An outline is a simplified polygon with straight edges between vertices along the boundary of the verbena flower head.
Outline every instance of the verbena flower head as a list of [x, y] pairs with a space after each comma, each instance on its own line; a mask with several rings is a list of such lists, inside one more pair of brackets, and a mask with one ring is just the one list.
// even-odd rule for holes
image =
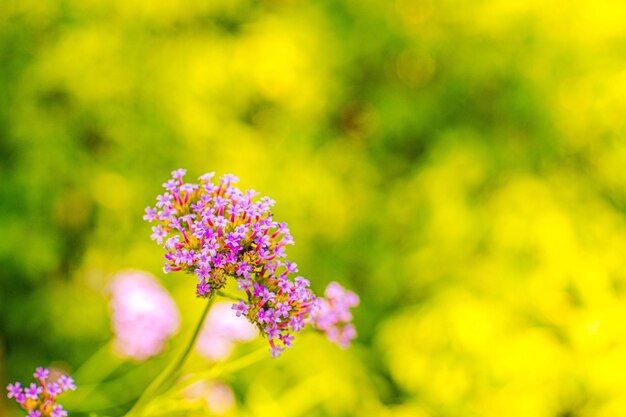
[[156, 355], [162, 351], [167, 340], [178, 330], [180, 318], [179, 312], [176, 305], [167, 292], [152, 275], [141, 271], [126, 271], [118, 274], [114, 277], [109, 287], [112, 297], [110, 303], [110, 307], [112, 311], [112, 323], [115, 335], [113, 344], [116, 351], [123, 356], [138, 360], [143, 360]]
[[228, 302], [221, 302], [215, 304], [211, 309], [207, 316], [198, 340], [197, 348], [199, 353], [207, 359], [211, 361], [218, 361], [224, 359], [230, 355], [236, 342], [245, 342], [250, 341], [258, 337], [258, 331], [251, 323], [236, 316], [231, 308], [232, 303]]
[[198, 183], [186, 183], [182, 180], [187, 171], [181, 169], [172, 172], [172, 179], [163, 184], [167, 192], [158, 196], [156, 206], [146, 208], [145, 220], [158, 223], [152, 228], [152, 238], [166, 250], [164, 272], [183, 271], [197, 276], [196, 293], [198, 297], [210, 297], [225, 286], [229, 277], [237, 280], [239, 289], [245, 292], [246, 298], [232, 306], [238, 316], [244, 316], [260, 330], [268, 339], [273, 357], [278, 356], [293, 340], [292, 333], [300, 331], [312, 309], [315, 298], [309, 287], [309, 281], [299, 276], [292, 278], [298, 270], [296, 264], [286, 260], [285, 246], [294, 243], [286, 224], [273, 221], [271, 209], [275, 202], [267, 197], [258, 198], [258, 193], [253, 190], [243, 191], [233, 185], [239, 180], [229, 173], [213, 183], [214, 172], [201, 176]]
[[344, 289], [341, 285], [336, 282], [331, 282], [327, 287], [325, 291], [325, 297], [317, 300], [318, 307], [312, 315], [313, 326], [325, 333], [330, 342], [335, 343], [343, 348], [347, 348], [357, 335], [356, 329], [351, 322], [353, 318], [350, 309], [356, 307], [360, 302], [359, 298], [354, 292]]
[[21, 382], [16, 382], [7, 386], [8, 398], [13, 398], [26, 412], [28, 417], [66, 417], [68, 414], [61, 405], [57, 403], [57, 397], [64, 392], [77, 389], [73, 380], [70, 376], [63, 375], [55, 381], [49, 381], [50, 370], [45, 368], [37, 368], [34, 374], [34, 378], [38, 381], [22, 388]]

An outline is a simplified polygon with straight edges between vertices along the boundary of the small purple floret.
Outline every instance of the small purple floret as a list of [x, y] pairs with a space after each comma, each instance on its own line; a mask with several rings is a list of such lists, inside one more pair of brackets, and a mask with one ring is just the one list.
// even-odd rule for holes
[[73, 378], [65, 375], [63, 375], [58, 379], [58, 383], [64, 391], [72, 390], [72, 391], [76, 390], [76, 386]]
[[270, 347], [270, 353], [272, 358], [275, 358], [281, 355], [281, 354], [284, 350], [284, 347], [277, 344], [276, 345]]
[[17, 382], [13, 384], [9, 384], [7, 387], [8, 392], [7, 396], [10, 400], [10, 398], [14, 398], [21, 394], [22, 394], [23, 390], [20, 382]]
[[63, 392], [65, 392], [64, 391], [58, 383], [51, 383], [47, 385], [47, 387], [48, 393], [52, 396], [56, 396]]
[[48, 369], [40, 367], [38, 368], [36, 368], [36, 372], [34, 373], [34, 377], [38, 379], [47, 379], [50, 373], [49, 369]]
[[63, 409], [61, 405], [57, 405], [53, 406], [53, 409], [49, 416], [51, 417], [67, 417], [68, 413]]
[[242, 300], [239, 300], [238, 304], [235, 304], [230, 308], [236, 311], [236, 316], [239, 317], [242, 315], [246, 316], [249, 310], [249, 306]]
[[25, 388], [24, 392], [25, 392], [26, 397], [30, 399], [36, 400], [38, 399], [38, 395], [42, 393], [44, 388], [34, 383], [31, 383], [29, 387]]

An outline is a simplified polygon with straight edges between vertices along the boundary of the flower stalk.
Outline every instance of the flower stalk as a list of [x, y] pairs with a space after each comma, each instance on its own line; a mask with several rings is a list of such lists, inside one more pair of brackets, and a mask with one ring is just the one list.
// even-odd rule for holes
[[161, 388], [165, 386], [175, 378], [177, 373], [184, 364], [195, 344], [202, 328], [208, 312], [215, 297], [211, 297], [206, 304], [201, 316], [196, 325], [190, 338], [182, 351], [157, 377], [146, 389], [142, 394], [137, 401], [125, 416], [128, 417], [140, 416], [142, 410], [159, 392]]

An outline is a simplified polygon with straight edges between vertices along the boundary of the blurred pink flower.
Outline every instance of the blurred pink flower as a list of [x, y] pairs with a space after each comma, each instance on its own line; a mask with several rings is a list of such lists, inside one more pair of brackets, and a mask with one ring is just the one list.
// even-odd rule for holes
[[201, 399], [206, 405], [209, 411], [213, 415], [223, 415], [229, 412], [235, 404], [235, 397], [231, 387], [223, 382], [214, 380], [215, 381], [200, 381], [186, 388], [183, 392], [183, 396], [190, 399]]
[[163, 349], [166, 342], [178, 329], [180, 320], [178, 308], [166, 290], [161, 286], [153, 275], [142, 271], [129, 270], [116, 274], [108, 287], [112, 296], [110, 303], [112, 314], [112, 324], [115, 336], [113, 344], [116, 351], [122, 356], [138, 360], [145, 360], [160, 353]]
[[224, 359], [230, 355], [236, 342], [244, 342], [254, 340], [258, 335], [258, 330], [244, 317], [238, 317], [231, 307], [233, 302], [219, 302], [214, 305], [209, 312], [198, 340], [197, 349], [202, 356], [211, 361], [218, 361]]
[[220, 381], [214, 381], [209, 383], [204, 397], [210, 412], [217, 415], [222, 415], [227, 413], [235, 405], [235, 398], [232, 389], [226, 384]]

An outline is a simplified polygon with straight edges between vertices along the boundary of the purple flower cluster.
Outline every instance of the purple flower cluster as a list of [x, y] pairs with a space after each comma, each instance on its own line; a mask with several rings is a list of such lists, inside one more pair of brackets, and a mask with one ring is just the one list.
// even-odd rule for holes
[[183, 271], [197, 276], [196, 294], [200, 297], [210, 297], [225, 286], [229, 277], [237, 280], [239, 290], [245, 291], [247, 298], [232, 306], [238, 316], [245, 316], [268, 338], [274, 358], [293, 342], [292, 333], [300, 331], [311, 312], [315, 298], [309, 287], [309, 281], [300, 276], [291, 278], [298, 270], [296, 264], [286, 260], [285, 246], [294, 243], [286, 224], [273, 221], [271, 209], [275, 202], [266, 196], [257, 200], [258, 193], [253, 190], [243, 191], [233, 185], [239, 180], [229, 173], [213, 183], [214, 172], [199, 177], [199, 183], [183, 183], [186, 170], [180, 169], [172, 172], [172, 179], [163, 184], [167, 192], [158, 196], [156, 206], [146, 208], [145, 220], [157, 222], [151, 237], [166, 250], [164, 272]]
[[20, 381], [7, 386], [8, 394], [8, 398], [14, 398], [18, 404], [20, 404], [24, 410], [28, 411], [26, 417], [65, 417], [69, 414], [56, 401], [57, 396], [66, 391], [76, 389], [73, 379], [67, 375], [62, 375], [54, 382], [47, 381], [50, 375], [50, 370], [45, 368], [37, 368], [33, 376], [37, 379], [38, 383], [32, 383], [27, 387], [22, 387]]
[[331, 282], [327, 287], [325, 291], [325, 297], [317, 300], [317, 308], [312, 315], [313, 326], [325, 333], [330, 342], [335, 343], [344, 349], [348, 347], [352, 341], [357, 335], [356, 329], [352, 323], [352, 316], [350, 309], [357, 306], [360, 302], [359, 298], [354, 292], [344, 289], [341, 285], [336, 282]]
[[122, 356], [138, 360], [144, 360], [156, 355], [162, 351], [167, 340], [178, 330], [180, 319], [178, 308], [167, 292], [152, 275], [145, 272], [129, 270], [119, 273], [113, 279], [109, 286], [112, 297], [110, 303], [110, 307], [112, 311], [112, 323], [115, 336], [113, 343], [115, 350]]

